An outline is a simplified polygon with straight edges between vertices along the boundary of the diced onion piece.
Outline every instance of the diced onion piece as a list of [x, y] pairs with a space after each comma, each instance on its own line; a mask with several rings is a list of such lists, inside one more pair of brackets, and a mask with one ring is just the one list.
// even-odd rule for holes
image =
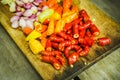
[[35, 0], [29, 0], [30, 3], [34, 1]]
[[22, 16], [19, 21], [19, 26], [23, 27], [22, 28], [26, 27], [26, 22], [24, 18]]
[[35, 0], [36, 3], [40, 3], [44, 1], [42, 0]]
[[35, 18], [28, 18], [28, 20], [34, 22], [35, 20]]
[[34, 15], [33, 13], [32, 15], [28, 17], [31, 19], [35, 19], [36, 17], [35, 13]]
[[18, 28], [19, 26], [17, 19], [16, 21], [13, 21], [12, 24], [12, 28]]
[[32, 6], [34, 7], [31, 7], [31, 10], [33, 14], [36, 14], [38, 12], [38, 8], [36, 6]]
[[27, 10], [22, 14], [27, 17], [32, 15], [32, 11], [33, 10], [29, 9]]
[[31, 28], [32, 30], [34, 28], [33, 23], [33, 21], [27, 20], [26, 22], [26, 26]]
[[42, 2], [44, 1], [42, 0], [34, 0], [33, 4], [37, 6]]
[[25, 3], [28, 3], [30, 1], [28, 0], [21, 0]]
[[34, 5], [31, 3], [26, 3], [28, 4], [24, 4], [23, 6], [25, 9], [29, 9]]
[[32, 3], [37, 6], [39, 5], [39, 3], [35, 2]]
[[21, 7], [17, 5], [16, 6], [16, 12], [17, 12], [21, 11]]
[[17, 5], [16, 6], [16, 12], [24, 12], [25, 10], [25, 9]]
[[10, 22], [17, 21], [18, 21], [20, 17], [18, 16], [13, 16], [12, 18], [11, 16]]
[[23, 12], [16, 12], [15, 15], [18, 16], [22, 16], [23, 14]]

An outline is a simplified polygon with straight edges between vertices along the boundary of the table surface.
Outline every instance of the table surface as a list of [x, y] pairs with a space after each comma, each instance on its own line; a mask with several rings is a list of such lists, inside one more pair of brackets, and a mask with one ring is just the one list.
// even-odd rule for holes
[[[14, 42], [6, 31], [0, 26], [0, 80], [42, 80], [42, 79], [32, 66], [28, 61], [20, 50]], [[96, 65], [91, 66], [91, 67], [80, 74], [78, 75], [81, 79], [82, 80], [101, 80], [116, 80], [120, 79], [120, 71], [119, 66], [120, 68], [120, 61], [119, 63], [120, 57], [120, 48], [119, 48], [113, 52], [109, 55], [95, 64]], [[91, 0], [96, 6], [108, 15], [114, 20], [120, 24], [120, 12], [119, 7], [120, 7], [119, 3], [120, 1], [118, 0]], [[95, 77], [96, 75], [96, 79]]]

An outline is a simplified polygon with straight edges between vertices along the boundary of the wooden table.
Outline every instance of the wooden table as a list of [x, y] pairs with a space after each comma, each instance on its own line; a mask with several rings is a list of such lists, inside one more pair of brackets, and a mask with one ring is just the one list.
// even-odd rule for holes
[[[0, 55], [1, 53], [0, 60], [0, 79], [3, 80], [40, 80], [42, 79], [34, 69], [24, 56], [17, 46], [7, 33], [1, 26], [0, 24]], [[117, 0], [113, 1], [115, 0], [109, 0], [111, 1], [105, 0], [91, 0], [93, 3], [101, 9], [107, 14], [119, 23], [120, 23], [120, 18], [119, 1]], [[120, 56], [116, 56], [114, 55], [120, 55], [120, 49], [117, 49], [117, 51], [113, 53], [117, 53], [115, 54], [111, 53], [109, 56], [115, 56], [111, 61], [114, 61], [114, 62], [118, 60], [120, 60], [119, 58], [116, 58]], [[99, 68], [100, 65], [99, 61], [98, 63], [96, 63], [97, 66], [96, 67], [92, 66], [89, 70], [88, 68], [88, 74], [87, 74], [89, 77], [90, 69], [92, 68], [92, 69], [94, 68], [94, 70], [97, 69], [101, 68], [100, 66]], [[112, 66], [116, 65], [117, 68], [116, 67], [115, 71], [120, 71], [120, 69], [119, 68], [119, 63], [117, 64], [113, 64], [112, 65]], [[78, 76], [82, 78], [81, 79], [85, 80], [84, 75], [85, 76], [86, 75], [84, 72]], [[95, 73], [90, 75], [94, 75], [95, 77], [95, 74], [97, 75], [101, 74], [99, 73], [95, 71], [94, 71]], [[106, 69], [107, 69], [108, 65], [104, 65], [102, 68]], [[116, 76], [116, 72], [115, 74], [114, 72], [110, 75], [115, 76]], [[114, 78], [117, 79], [115, 80], [120, 79], [120, 78], [116, 77], [118, 78]], [[106, 61], [110, 59], [108, 59], [107, 58], [105, 62], [108, 62]], [[91, 78], [87, 77], [88, 79], [86, 79], [86, 80], [90, 79]], [[107, 78], [108, 80], [110, 76], [108, 76]], [[119, 70], [116, 70], [117, 69], [119, 69]], [[85, 71], [87, 72], [87, 70]], [[119, 73], [118, 75], [120, 75]], [[101, 63], [102, 65], [102, 62]], [[97, 65], [98, 64], [99, 64], [99, 65]], [[92, 80], [92, 77], [91, 79]]]

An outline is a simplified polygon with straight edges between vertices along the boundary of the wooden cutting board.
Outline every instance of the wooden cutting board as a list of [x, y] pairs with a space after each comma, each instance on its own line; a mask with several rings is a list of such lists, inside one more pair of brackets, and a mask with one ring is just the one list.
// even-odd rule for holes
[[115, 22], [92, 4], [89, 0], [81, 0], [79, 6], [78, 4], [79, 3], [75, 2], [79, 0], [74, 0], [74, 4], [76, 4], [82, 9], [85, 9], [90, 16], [92, 21], [97, 25], [100, 30], [101, 34], [97, 37], [104, 37], [106, 36], [111, 38], [112, 42], [109, 46], [103, 47], [101, 47], [96, 44], [92, 47], [89, 53], [86, 57], [80, 57], [78, 61], [75, 64], [73, 68], [71, 68], [67, 65], [63, 67], [60, 71], [55, 70], [50, 64], [45, 63], [41, 61], [40, 60], [40, 55], [36, 55], [32, 54], [31, 50], [29, 49], [28, 44], [25, 40], [25, 36], [24, 35], [21, 31], [17, 29], [13, 29], [11, 28], [10, 17], [14, 16], [13, 15], [13, 14], [9, 12], [8, 6], [5, 6], [0, 3], [0, 21], [3, 26], [15, 42], [21, 50], [26, 57], [30, 62], [36, 70], [44, 80], [68, 80], [86, 69], [87, 68], [92, 65], [96, 62], [112, 52], [114, 50], [120, 46], [120, 25]]

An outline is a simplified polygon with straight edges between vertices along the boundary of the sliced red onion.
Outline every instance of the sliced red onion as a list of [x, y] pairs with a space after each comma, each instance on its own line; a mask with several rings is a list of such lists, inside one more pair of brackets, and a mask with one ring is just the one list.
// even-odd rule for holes
[[23, 14], [23, 12], [16, 12], [15, 15], [20, 16], [24, 15]]
[[29, 18], [25, 16], [21, 17], [24, 18], [25, 22], [28, 18], [29, 20]]
[[44, 1], [42, 0], [34, 0], [33, 4], [37, 6], [42, 2]]
[[34, 19], [29, 18], [25, 21], [29, 21], [34, 22], [35, 21], [35, 17]]
[[27, 10], [22, 14], [27, 17], [31, 16], [33, 12], [31, 11], [33, 10], [29, 9]]
[[23, 6], [24, 4], [25, 3], [20, 0], [15, 0], [16, 4], [19, 6]]
[[13, 16], [12, 18], [11, 16], [10, 22], [18, 21], [20, 17], [18, 16]]
[[28, 20], [34, 22], [35, 21], [35, 17], [34, 19], [29, 18]]
[[29, 18], [33, 19], [37, 17], [35, 16], [37, 15], [33, 14], [32, 15], [27, 18]]
[[32, 6], [31, 9], [33, 14], [36, 14], [38, 10], [39, 9], [35, 6]]
[[34, 21], [27, 20], [26, 22], [26, 26], [32, 28], [30, 29], [34, 29], [33, 22]]
[[34, 0], [34, 2], [39, 3], [43, 2], [43, 0]]
[[12, 24], [12, 28], [18, 28], [19, 26], [18, 21], [13, 21]]
[[36, 6], [40, 5], [38, 4], [40, 3], [34, 2], [32, 3]]
[[32, 7], [32, 3], [26, 3], [28, 4], [24, 4], [23, 7], [26, 9], [30, 9]]
[[35, 0], [29, 0], [30, 4], [31, 3]]
[[19, 21], [19, 26], [23, 27], [22, 28], [26, 27], [26, 22], [24, 18], [22, 16]]
[[26, 22], [28, 20], [34, 22], [35, 20], [35, 18], [23, 17]]
[[30, 1], [28, 0], [21, 0], [25, 3], [28, 3]]
[[17, 5], [16, 8], [16, 12], [24, 12], [25, 10], [25, 9]]
[[17, 5], [16, 6], [16, 12], [17, 12], [21, 11], [21, 7]]
[[42, 8], [38, 7], [38, 11], [42, 12]]

